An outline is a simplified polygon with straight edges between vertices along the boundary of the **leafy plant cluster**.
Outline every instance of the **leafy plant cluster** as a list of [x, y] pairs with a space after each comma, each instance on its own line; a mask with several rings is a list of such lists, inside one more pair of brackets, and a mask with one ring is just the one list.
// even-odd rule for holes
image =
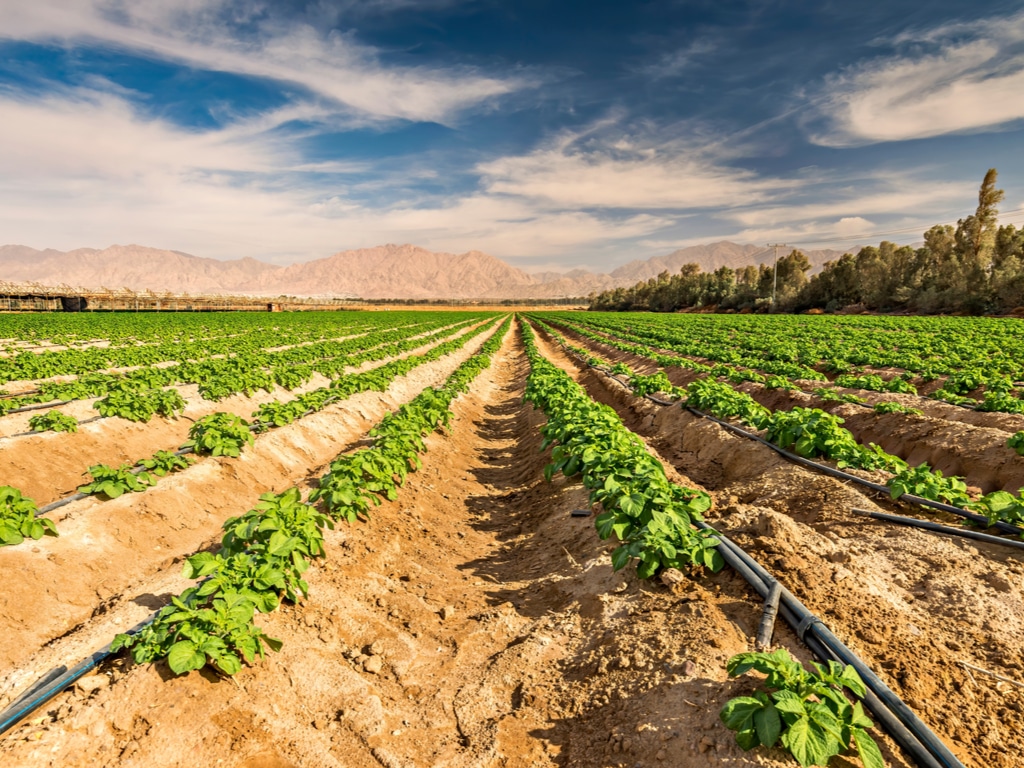
[[147, 470], [137, 468], [128, 462], [115, 467], [103, 464], [99, 464], [89, 467], [88, 473], [91, 477], [91, 482], [79, 487], [77, 492], [85, 494], [101, 496], [107, 499], [115, 499], [127, 492], [141, 492], [145, 490], [156, 482]]
[[[309, 586], [303, 577], [312, 560], [325, 556], [323, 530], [343, 518], [351, 521], [365, 516], [352, 512], [342, 496], [327, 504], [328, 514], [318, 512], [312, 502], [324, 494], [313, 493], [308, 503], [302, 501], [299, 489], [294, 487], [281, 494], [263, 494], [255, 508], [241, 516], [226, 521], [220, 550], [216, 553], [199, 553], [186, 560], [183, 576], [203, 580], [173, 599], [171, 605], [160, 611], [154, 621], [135, 635], [121, 634], [116, 637], [111, 650], [129, 649], [135, 663], [148, 663], [164, 658], [175, 675], [210, 666], [229, 676], [266, 655], [266, 649], [280, 650], [281, 642], [266, 635], [255, 623], [256, 614], [274, 611], [284, 599], [295, 603], [308, 594]], [[498, 348], [509, 321], [477, 353], [454, 372], [441, 390], [427, 389], [404, 408], [384, 419], [372, 432], [376, 444], [349, 455], [367, 459], [367, 454], [377, 453], [387, 457], [387, 461], [359, 461], [359, 469], [376, 468], [352, 484], [352, 505], [367, 492], [391, 497], [410, 469], [416, 468], [425, 435], [450, 418], [449, 404], [490, 362], [490, 355]], [[336, 460], [321, 486], [325, 485], [347, 456]], [[390, 470], [396, 474], [387, 479], [380, 473]], [[348, 479], [356, 476], [341, 469]]]
[[865, 685], [854, 667], [830, 661], [827, 665], [812, 663], [813, 670], [807, 670], [783, 648], [771, 653], [745, 653], [734, 656], [726, 663], [729, 677], [737, 677], [753, 670], [765, 674], [764, 689], [755, 691], [753, 695], [733, 698], [721, 710], [720, 717], [727, 728], [736, 732], [737, 743], [746, 751], [758, 746], [773, 747], [778, 744], [790, 752], [801, 766], [826, 766], [831, 758], [855, 749], [865, 768], [884, 768], [884, 760], [877, 744], [868, 731], [874, 724], [867, 716], [860, 700], [850, 702], [847, 692], [858, 700], [866, 695]]
[[183, 412], [187, 404], [176, 389], [153, 389], [116, 389], [109, 392], [106, 397], [96, 401], [94, 407], [104, 417], [118, 417], [137, 422], [148, 422], [155, 414], [168, 418], [175, 418]]
[[37, 517], [38, 508], [32, 500], [25, 497], [14, 487], [3, 485], [0, 489], [0, 546], [11, 546], [20, 544], [26, 539], [39, 540], [43, 535], [55, 536], [59, 535], [52, 520], [42, 517]]
[[[657, 360], [662, 365], [689, 365], [681, 359], [657, 359], [665, 349], [695, 358], [711, 359], [723, 364], [761, 370], [789, 379], [826, 379], [815, 368], [841, 374], [831, 386], [843, 386], [881, 392], [892, 391], [917, 394], [912, 381], [916, 375], [923, 381], [946, 377], [943, 387], [929, 397], [990, 411], [1022, 413], [1024, 406], [1013, 383], [1024, 377], [1024, 348], [1008, 321], [999, 319], [929, 318], [842, 318], [682, 315], [669, 317], [647, 314], [549, 314], [543, 316], [595, 340]], [[857, 370], [857, 366], [903, 369], [903, 373], [889, 380]], [[963, 396], [982, 387], [985, 393], [980, 401]]]
[[913, 415], [922, 415], [922, 411], [911, 407], [905, 406], [897, 402], [891, 401], [885, 401], [874, 404], [873, 409], [876, 413], [883, 414], [897, 413]]
[[[331, 378], [342, 375], [347, 367], [401, 353], [452, 334], [454, 330], [479, 321], [481, 315], [416, 313], [410, 316], [400, 313], [398, 326], [368, 333], [357, 333], [342, 342], [337, 340], [307, 342], [276, 329], [252, 334], [251, 342], [231, 335], [220, 341], [214, 339], [146, 348], [133, 347], [123, 354], [115, 352], [109, 363], [140, 363], [142, 367], [123, 373], [84, 373], [71, 381], [42, 381], [37, 391], [0, 400], [0, 416], [20, 408], [59, 401], [63, 403], [118, 391], [143, 393], [174, 384], [197, 384], [211, 398], [220, 399], [247, 390], [254, 392], [264, 384], [276, 383], [290, 390], [311, 378], [314, 367]], [[110, 414], [147, 421], [146, 394], [136, 397], [116, 394], [107, 408]], [[59, 365], [62, 353], [45, 353], [52, 373], [71, 373], [81, 369], [75, 364]], [[322, 337], [332, 332], [330, 322], [310, 330], [311, 335]], [[428, 330], [426, 337], [412, 338], [408, 331]], [[274, 347], [287, 341], [297, 341], [296, 346]], [[170, 365], [153, 365], [169, 359], [177, 360]], [[167, 409], [170, 403], [158, 404], [157, 412]], [[363, 331], [367, 328], [350, 325], [351, 331]], [[91, 355], [101, 354], [101, 350], [90, 350]], [[24, 351], [35, 359], [41, 355]]]
[[29, 420], [28, 425], [30, 429], [35, 432], [51, 431], [56, 432], [66, 432], [73, 433], [77, 432], [79, 423], [77, 419], [73, 416], [55, 410], [32, 416]]
[[500, 345], [509, 324], [509, 320], [482, 346], [479, 352], [457, 368], [440, 391], [429, 388], [395, 412], [384, 417], [369, 435], [374, 441], [373, 445], [342, 456], [335, 460], [310, 497], [311, 501], [322, 501], [331, 517], [345, 518], [349, 522], [368, 519], [371, 507], [381, 504], [382, 498], [394, 500], [409, 471], [419, 467], [418, 454], [425, 450], [424, 437], [439, 426], [446, 426], [450, 417], [449, 405], [458, 393], [466, 390], [470, 381], [490, 363], [490, 357]]
[[[766, 440], [807, 458], [823, 457], [836, 461], [840, 468], [850, 467], [869, 471], [881, 469], [894, 475], [887, 481], [894, 499], [906, 494], [957, 506], [985, 516], [990, 524], [1004, 522], [1020, 526], [1024, 523], [1024, 492], [1017, 496], [1005, 491], [995, 491], [973, 500], [967, 493], [967, 487], [962, 478], [948, 477], [924, 464], [912, 468], [903, 460], [886, 452], [875, 444], [864, 446], [849, 431], [842, 427], [843, 419], [817, 409], [795, 408], [789, 411], [771, 411], [758, 403], [750, 396], [709, 377], [692, 382], [687, 388], [686, 405], [723, 419], [736, 418], [749, 427], [766, 431]], [[1019, 444], [1024, 450], [1024, 430], [1019, 439], [1010, 438], [1008, 445], [1012, 448]]]
[[636, 559], [638, 575], [647, 579], [663, 568], [705, 567], [716, 571], [725, 564], [716, 548], [719, 540], [711, 533], [694, 528], [693, 524], [712, 505], [708, 494], [669, 483], [662, 465], [646, 451], [640, 439], [627, 429], [611, 408], [594, 402], [569, 376], [545, 359], [537, 349], [531, 330], [524, 325], [523, 336], [531, 366], [524, 399], [547, 414], [548, 422], [542, 429], [543, 447], [554, 446], [545, 474], [549, 481], [557, 471], [568, 477], [580, 474], [593, 502], [600, 502], [604, 510], [596, 519], [597, 532], [604, 540], [614, 535], [621, 543], [611, 555], [616, 571]]
[[254, 441], [249, 422], [236, 415], [223, 412], [217, 412], [203, 417], [195, 422], [189, 430], [189, 440], [182, 445], [183, 449], [190, 448], [200, 455], [239, 457], [241, 450], [247, 445], [252, 445]]

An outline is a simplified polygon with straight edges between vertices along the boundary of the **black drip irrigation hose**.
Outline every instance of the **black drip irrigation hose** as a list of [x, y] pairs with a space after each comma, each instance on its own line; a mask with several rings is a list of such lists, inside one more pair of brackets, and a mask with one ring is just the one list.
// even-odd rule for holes
[[[35, 514], [35, 517], [40, 517], [54, 510], [76, 501], [89, 497], [94, 494], [87, 494], [78, 492], [50, 503], [38, 509]], [[174, 452], [174, 456], [181, 456], [194, 453], [194, 448], [184, 448]], [[130, 471], [134, 474], [138, 474], [146, 468], [141, 465], [137, 465]]]
[[1024, 541], [1008, 539], [962, 528], [957, 528], [919, 519], [876, 512], [856, 508], [852, 508], [850, 512], [878, 520], [918, 528], [948, 535], [972, 539], [988, 543], [1001, 545], [1013, 548], [1024, 549]]
[[963, 764], [914, 712], [803, 604], [740, 547], [706, 523], [696, 522], [697, 527], [715, 533], [721, 542], [718, 549], [724, 560], [747, 581], [761, 597], [767, 599], [777, 584], [781, 592], [779, 612], [800, 638], [820, 658], [855, 667], [868, 689], [864, 702], [890, 736], [923, 768], [965, 768]]
[[[11, 704], [0, 713], [0, 736], [25, 717], [71, 685], [112, 655], [110, 642], [70, 669], [63, 666], [55, 667], [34, 683]], [[133, 635], [154, 621], [159, 611], [152, 614], [146, 619], [128, 630], [126, 634]]]
[[[737, 544], [703, 521], [694, 521], [698, 528], [715, 534], [721, 540], [718, 549], [724, 560], [746, 580], [763, 599], [771, 600], [773, 591], [780, 593], [779, 612], [800, 638], [820, 659], [836, 661], [855, 668], [868, 689], [863, 701], [894, 740], [924, 768], [965, 768], [962, 763], [919, 717], [869, 668], [800, 601]], [[609, 374], [619, 385], [626, 386], [619, 380]]]

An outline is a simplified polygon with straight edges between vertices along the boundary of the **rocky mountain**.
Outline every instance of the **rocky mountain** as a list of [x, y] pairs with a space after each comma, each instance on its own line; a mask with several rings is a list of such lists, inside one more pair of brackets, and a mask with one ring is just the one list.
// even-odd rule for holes
[[[774, 261], [774, 250], [763, 246], [751, 245], [742, 245], [727, 241], [693, 246], [677, 250], [665, 256], [629, 262], [611, 272], [611, 277], [617, 280], [626, 280], [630, 285], [655, 277], [663, 271], [676, 273], [687, 263], [698, 263], [703, 271], [710, 272], [722, 267], [741, 269], [749, 265], [770, 264]], [[817, 271], [825, 262], [837, 259], [847, 251], [801, 249], [812, 265], [812, 271]], [[788, 254], [793, 248], [779, 248], [779, 258]]]
[[[587, 295], [594, 291], [631, 285], [664, 272], [676, 273], [685, 263], [696, 262], [706, 272], [722, 266], [741, 268], [749, 264], [770, 263], [774, 254], [763, 247], [723, 242], [680, 249], [666, 256], [631, 262], [606, 275], [583, 270], [529, 274], [479, 250], [461, 254], [437, 253], [412, 245], [389, 245], [340, 252], [326, 258], [280, 267], [249, 258], [223, 261], [135, 245], [115, 245], [101, 250], [85, 248], [65, 252], [49, 249], [42, 251], [19, 245], [0, 246], [0, 280], [60, 285], [197, 293], [237, 293], [259, 295], [356, 296], [369, 299], [382, 298], [551, 298]], [[815, 267], [842, 254], [837, 251], [805, 251]]]

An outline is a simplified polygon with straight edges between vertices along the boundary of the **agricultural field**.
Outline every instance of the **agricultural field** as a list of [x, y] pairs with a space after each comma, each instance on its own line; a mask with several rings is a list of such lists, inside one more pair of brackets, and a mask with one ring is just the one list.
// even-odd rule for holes
[[[601, 766], [1019, 766], [1024, 749], [1024, 340], [1018, 321], [1005, 319], [408, 311], [274, 314], [0, 316], [0, 728], [0, 760], [11, 766]], [[941, 533], [869, 516], [865, 512], [938, 523]], [[781, 593], [779, 620], [764, 636], [764, 605]]]

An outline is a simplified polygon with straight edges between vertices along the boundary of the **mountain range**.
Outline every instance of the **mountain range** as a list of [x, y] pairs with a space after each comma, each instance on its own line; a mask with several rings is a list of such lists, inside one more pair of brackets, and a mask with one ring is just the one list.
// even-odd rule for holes
[[[51, 249], [39, 250], [20, 245], [0, 246], [0, 280], [80, 287], [164, 291], [179, 293], [227, 293], [269, 296], [283, 295], [413, 299], [452, 298], [464, 299], [551, 298], [588, 296], [591, 292], [632, 285], [667, 271], [674, 274], [686, 263], [696, 263], [706, 272], [725, 266], [734, 269], [771, 262], [774, 253], [762, 247], [724, 241], [678, 249], [668, 255], [630, 262], [606, 274], [579, 269], [568, 272], [527, 273], [479, 250], [458, 254], [434, 252], [412, 245], [388, 245], [339, 252], [329, 257], [280, 267], [251, 258], [224, 261], [136, 245], [114, 245], [104, 249], [82, 248], [65, 252]], [[827, 261], [837, 259], [844, 251], [804, 251], [815, 270]]]

